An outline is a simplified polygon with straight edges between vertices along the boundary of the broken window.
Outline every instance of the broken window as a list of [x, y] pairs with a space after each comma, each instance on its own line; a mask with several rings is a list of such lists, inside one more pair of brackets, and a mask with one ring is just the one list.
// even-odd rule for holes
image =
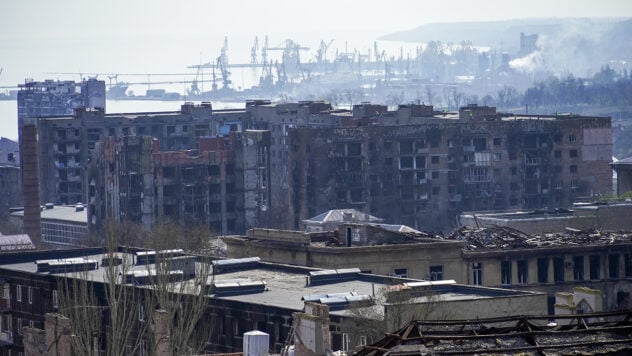
[[405, 268], [395, 268], [393, 272], [393, 276], [404, 278], [407, 278], [407, 269]]
[[600, 256], [598, 255], [590, 255], [589, 258], [589, 262], [590, 278], [591, 280], [595, 280], [600, 279]]
[[578, 157], [578, 150], [574, 149], [573, 149], [569, 151], [569, 156], [570, 158], [574, 158]]
[[511, 284], [511, 261], [501, 261], [501, 284], [506, 285], [507, 285]]
[[441, 265], [437, 266], [430, 266], [430, 280], [435, 281], [439, 280], [443, 280], [443, 266]]
[[578, 166], [576, 165], [570, 165], [569, 168], [569, 172], [572, 173], [577, 173], [578, 171]]
[[478, 263], [473, 263], [472, 266], [472, 284], [475, 285], [482, 285], [482, 265], [479, 261]]
[[569, 143], [573, 143], [576, 142], [576, 138], [575, 134], [569, 134], [568, 137], [568, 141]]
[[554, 282], [563, 282], [565, 278], [564, 277], [565, 272], [564, 267], [565, 269], [564, 259], [560, 257], [556, 257], [553, 259], [554, 275]]
[[548, 281], [548, 275], [549, 259], [547, 258], [538, 258], [537, 262], [538, 272], [538, 283], [547, 283]]
[[518, 283], [520, 284], [524, 284], [528, 283], [528, 261], [526, 260], [520, 260], [518, 261], [517, 262], [517, 271]]
[[619, 255], [617, 254], [610, 254], [608, 257], [608, 274], [609, 278], [614, 279], [619, 278]]
[[496, 146], [500, 146], [502, 142], [502, 138], [493, 138], [493, 145]]
[[411, 157], [400, 157], [400, 169], [412, 169], [413, 167], [413, 158]]
[[574, 280], [579, 281], [585, 280], [584, 279], [584, 256], [574, 256], [573, 259], [573, 276]]
[[415, 165], [416, 169], [422, 169], [426, 167], [426, 157], [424, 156], [419, 156], [415, 157]]
[[625, 277], [632, 277], [632, 254], [628, 253], [627, 252], [624, 256], [624, 261]]
[[439, 171], [432, 171], [431, 174], [432, 179], [438, 179], [439, 177]]
[[475, 151], [483, 151], [487, 150], [487, 139], [485, 138], [475, 138], [471, 141], [473, 141], [473, 144]]
[[400, 148], [400, 154], [409, 154], [413, 153], [413, 141], [407, 141], [409, 140], [405, 141], [401, 141], [399, 144]]

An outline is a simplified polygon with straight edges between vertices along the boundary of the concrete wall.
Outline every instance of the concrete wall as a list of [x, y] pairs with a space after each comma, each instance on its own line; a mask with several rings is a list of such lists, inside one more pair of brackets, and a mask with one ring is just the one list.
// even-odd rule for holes
[[231, 258], [239, 258], [257, 256], [265, 261], [279, 263], [331, 269], [356, 267], [366, 272], [383, 275], [392, 275], [396, 269], [406, 269], [408, 278], [428, 279], [430, 275], [430, 266], [443, 266], [443, 278], [463, 281], [463, 267], [461, 256], [462, 242], [419, 243], [395, 245], [351, 247], [320, 247], [299, 245], [275, 244], [268, 241], [253, 241], [238, 237], [228, 237], [223, 239], [227, 245], [227, 255]]
[[[439, 295], [432, 297], [430, 302], [424, 303], [402, 303], [385, 305], [385, 312], [387, 323], [387, 330], [397, 330], [412, 320], [416, 319], [437, 320], [457, 320], [502, 317], [513, 315], [547, 315], [547, 296], [543, 294], [533, 294], [531, 295], [521, 295], [487, 298], [479, 298], [459, 300], [449, 300], [449, 296], [444, 298]], [[398, 314], [407, 316], [403, 318], [394, 317]]]
[[[486, 286], [535, 291], [545, 293], [552, 297], [558, 292], [564, 292], [576, 287], [585, 287], [602, 290], [603, 294], [603, 311], [609, 311], [632, 306], [632, 282], [628, 279], [632, 277], [625, 267], [625, 258], [632, 258], [632, 244], [613, 244], [609, 245], [575, 246], [571, 247], [503, 250], [483, 252], [465, 252], [463, 256], [465, 279], [464, 283], [471, 284], [473, 280], [473, 263], [480, 263], [482, 267], [482, 285]], [[511, 266], [511, 284], [503, 284], [501, 277], [501, 265], [503, 261], [508, 261]], [[538, 282], [538, 259], [544, 259], [548, 261], [547, 275], [546, 282]], [[599, 277], [591, 279], [590, 274], [590, 256], [599, 256]], [[574, 257], [583, 257], [583, 280], [575, 279], [575, 272]], [[562, 259], [562, 267], [563, 281], [555, 281], [554, 274], [554, 258]], [[518, 261], [527, 261], [527, 281], [521, 284], [518, 274]], [[609, 257], [618, 258], [618, 268], [611, 276], [609, 268]]]

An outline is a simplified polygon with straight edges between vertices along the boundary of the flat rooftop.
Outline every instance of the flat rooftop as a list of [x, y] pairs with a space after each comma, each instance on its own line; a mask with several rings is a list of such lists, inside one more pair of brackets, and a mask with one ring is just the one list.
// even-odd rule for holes
[[[82, 210], [78, 211], [76, 206], [55, 206], [49, 209], [45, 207], [41, 210], [41, 221], [50, 220], [54, 220], [62, 222], [77, 223], [87, 224], [87, 208], [83, 208]], [[12, 216], [23, 218], [24, 216], [24, 212], [22, 209], [21, 211], [17, 211], [10, 214]]]
[[[420, 288], [441, 294], [443, 300], [472, 300], [510, 296], [533, 295], [532, 292], [460, 285], [450, 281], [423, 281], [360, 273], [358, 269], [350, 269], [338, 270], [338, 276], [331, 270], [326, 270], [262, 262], [257, 258], [220, 260], [227, 263], [217, 267], [214, 280], [209, 276], [206, 283], [235, 284], [246, 281], [253, 282], [265, 281], [265, 288], [256, 292], [236, 290], [230, 293], [212, 293], [209, 297], [222, 300], [300, 311], [304, 306], [304, 298], [329, 296], [333, 298], [343, 295], [358, 299], [369, 296], [373, 297], [389, 286], [407, 284], [412, 288]], [[3, 258], [0, 264], [0, 269], [46, 276], [77, 276], [95, 281], [103, 281], [107, 268], [101, 266], [101, 260], [105, 255], [101, 253], [88, 253], [98, 249], [77, 249], [73, 250], [54, 251], [14, 254], [9, 258]], [[38, 272], [37, 261], [57, 258], [80, 259], [96, 262], [98, 268], [88, 271], [62, 273]], [[134, 265], [129, 269], [142, 275], [148, 271], [147, 265]], [[137, 256], [127, 253], [118, 253], [117, 256], [131, 263]], [[332, 308], [331, 314], [343, 315], [347, 312], [342, 308]], [[249, 265], [237, 266], [242, 260], [250, 260]], [[222, 266], [229, 266], [229, 271], [221, 271]], [[230, 268], [232, 262], [238, 267]], [[324, 275], [325, 279], [316, 279]]]

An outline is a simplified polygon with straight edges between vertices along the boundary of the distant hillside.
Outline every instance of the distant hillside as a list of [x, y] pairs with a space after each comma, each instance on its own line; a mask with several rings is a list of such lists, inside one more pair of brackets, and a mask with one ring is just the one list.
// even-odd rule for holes
[[411, 30], [396, 32], [382, 36], [380, 40], [426, 43], [430, 41], [438, 41], [457, 44], [465, 40], [470, 41], [476, 46], [486, 46], [505, 51], [513, 55], [517, 54], [520, 44], [520, 33], [527, 35], [538, 34], [537, 51], [524, 60], [537, 64], [538, 68], [554, 72], [569, 71], [578, 75], [590, 75], [598, 71], [601, 66], [608, 64], [617, 69], [628, 68], [632, 62], [632, 18], [565, 18], [559, 19], [543, 18], [541, 19], [520, 19], [503, 21], [481, 22], [434, 23], [423, 25]]

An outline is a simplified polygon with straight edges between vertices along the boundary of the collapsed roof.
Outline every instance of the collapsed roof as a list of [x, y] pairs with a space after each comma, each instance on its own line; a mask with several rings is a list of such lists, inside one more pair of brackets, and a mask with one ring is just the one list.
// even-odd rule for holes
[[628, 232], [607, 232], [594, 229], [580, 230], [568, 228], [563, 232], [530, 235], [509, 227], [495, 226], [483, 228], [475, 228], [463, 227], [456, 230], [448, 237], [449, 239], [465, 241], [467, 242], [465, 249], [471, 251], [479, 249], [505, 249], [528, 248], [551, 247], [598, 244], [602, 245], [609, 244], [627, 242], [632, 242], [632, 233]]

